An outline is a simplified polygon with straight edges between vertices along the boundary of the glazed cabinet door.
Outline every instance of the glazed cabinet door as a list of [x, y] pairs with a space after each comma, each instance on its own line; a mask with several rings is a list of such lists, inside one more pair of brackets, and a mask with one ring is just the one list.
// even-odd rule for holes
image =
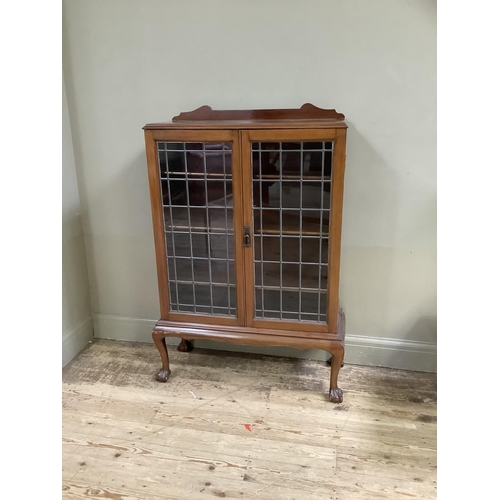
[[344, 142], [345, 130], [252, 130], [242, 132], [242, 160], [244, 185], [245, 226], [249, 226], [250, 245], [245, 247], [247, 324], [255, 327], [322, 332], [335, 332], [337, 327], [338, 285], [342, 199]]
[[244, 289], [242, 211], [239, 133], [234, 131], [147, 130], [146, 142], [155, 239], [162, 319], [195, 323], [244, 325]]

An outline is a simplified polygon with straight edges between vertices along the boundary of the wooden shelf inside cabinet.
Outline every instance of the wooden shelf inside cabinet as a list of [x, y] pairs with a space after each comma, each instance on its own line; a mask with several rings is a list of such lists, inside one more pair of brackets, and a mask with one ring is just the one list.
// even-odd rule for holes
[[297, 183], [306, 184], [306, 186], [308, 182], [319, 181], [329, 181], [331, 178], [324, 176], [312, 176], [302, 177], [298, 175], [286, 174], [281, 175], [273, 174], [262, 174], [264, 175], [254, 176], [254, 181], [265, 180], [297, 181]]
[[[319, 219], [319, 210], [302, 211], [295, 209], [272, 210], [266, 209], [262, 209], [262, 218], [259, 210], [254, 215], [254, 227], [255, 235], [269, 235], [318, 236], [327, 237], [329, 229], [329, 215], [322, 215]], [[291, 214], [292, 210], [295, 213]]]
[[207, 179], [228, 180], [232, 180], [232, 175], [228, 174], [220, 173], [215, 173], [193, 172], [170, 172], [167, 177], [163, 177], [160, 179], [165, 181], [172, 180], [180, 180], [184, 179], [188, 180], [192, 179], [194, 180]]
[[344, 169], [347, 126], [342, 113], [305, 104], [299, 109], [244, 110], [214, 110], [207, 106], [175, 116], [171, 122], [149, 124], [144, 127], [157, 265], [161, 316], [153, 331], [153, 338], [161, 356], [163, 366], [156, 376], [158, 381], [167, 382], [170, 372], [165, 336], [174, 336], [182, 339], [178, 349], [188, 353], [193, 347], [192, 340], [205, 339], [253, 345], [286, 346], [302, 349], [324, 349], [332, 354], [329, 400], [338, 403], [344, 398], [337, 381], [344, 354], [344, 321], [338, 298]]

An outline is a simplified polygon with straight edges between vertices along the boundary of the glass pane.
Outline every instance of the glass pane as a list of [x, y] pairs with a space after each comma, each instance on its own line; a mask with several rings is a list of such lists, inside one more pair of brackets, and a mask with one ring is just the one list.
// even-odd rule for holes
[[230, 143], [194, 142], [157, 142], [157, 149], [161, 181], [171, 311], [229, 316], [236, 317], [236, 304], [232, 177], [232, 152]]
[[327, 306], [328, 239], [330, 218], [330, 198], [332, 179], [333, 141], [303, 142], [255, 142], [251, 144], [253, 181], [252, 185], [254, 228], [255, 318], [284, 319], [325, 323]]

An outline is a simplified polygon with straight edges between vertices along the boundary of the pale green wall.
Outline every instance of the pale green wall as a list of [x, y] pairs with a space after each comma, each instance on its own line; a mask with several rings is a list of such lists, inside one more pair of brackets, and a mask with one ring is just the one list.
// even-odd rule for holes
[[86, 253], [80, 211], [81, 213], [70, 125], [64, 81], [63, 79], [62, 124], [62, 366], [66, 365], [93, 337], [90, 297], [90, 291]]
[[150, 340], [150, 326], [159, 316], [154, 251], [142, 127], [147, 122], [168, 120], [175, 115], [207, 103], [215, 109], [297, 107], [306, 102], [344, 112], [349, 126], [348, 130], [340, 297], [347, 316], [347, 361], [434, 370], [436, 335], [436, 6], [434, 1], [354, 0], [236, 1], [232, 0], [192, 1], [71, 0], [64, 2], [63, 56], [81, 199], [96, 336]]

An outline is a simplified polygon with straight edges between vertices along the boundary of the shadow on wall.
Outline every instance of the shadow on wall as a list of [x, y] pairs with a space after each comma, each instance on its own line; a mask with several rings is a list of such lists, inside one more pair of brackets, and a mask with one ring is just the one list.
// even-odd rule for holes
[[[381, 366], [388, 366], [396, 368], [413, 370], [431, 372], [437, 372], [437, 316], [420, 316], [407, 331], [406, 338], [397, 349], [392, 350], [388, 349], [388, 354], [387, 359], [382, 359]], [[414, 339], [419, 339], [416, 343]]]
[[431, 250], [418, 248], [412, 255], [410, 242], [415, 241], [421, 228], [404, 222], [401, 177], [406, 174], [406, 165], [390, 165], [361, 134], [354, 126], [350, 125], [348, 133], [340, 285], [340, 303], [346, 314], [347, 321], [346, 336], [346, 363], [367, 364], [414, 370], [435, 371], [436, 361], [436, 317], [420, 313], [434, 310], [435, 296], [430, 290], [431, 280], [435, 279], [433, 264], [434, 255]]
[[93, 218], [100, 217], [99, 225], [104, 230], [95, 230], [88, 235], [89, 271], [91, 279], [93, 295], [92, 300], [94, 312], [149, 319], [159, 318], [159, 303], [157, 289], [156, 262], [155, 257], [147, 169], [145, 153], [141, 151], [114, 176], [101, 183], [98, 192], [93, 192], [89, 199], [94, 213]]
[[408, 331], [406, 338], [411, 341], [416, 338], [425, 339], [423, 342], [427, 342], [433, 345], [437, 345], [437, 317], [435, 316], [432, 317], [428, 316], [421, 316]]
[[397, 174], [353, 125], [349, 124], [347, 145], [342, 237], [342, 245], [340, 277], [340, 303], [346, 313], [347, 321], [347, 334], [383, 337], [391, 323], [391, 288], [396, 270], [394, 263], [398, 215], [398, 195], [399, 183]]

